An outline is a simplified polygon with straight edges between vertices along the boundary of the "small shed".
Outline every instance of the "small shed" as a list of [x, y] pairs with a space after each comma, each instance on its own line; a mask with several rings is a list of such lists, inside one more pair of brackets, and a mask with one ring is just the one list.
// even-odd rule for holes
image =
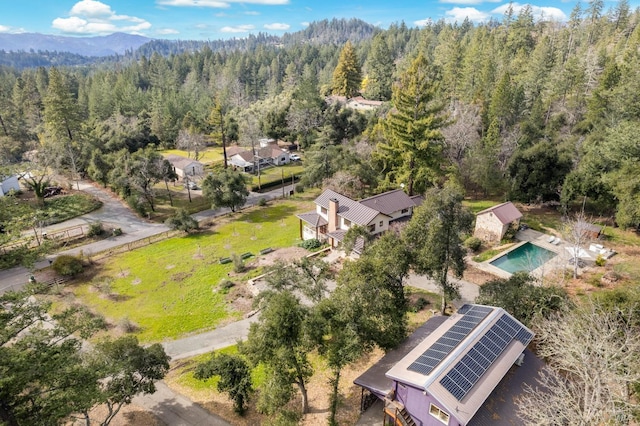
[[488, 242], [497, 242], [501, 240], [509, 228], [513, 224], [518, 225], [523, 214], [510, 202], [506, 202], [478, 212], [476, 216], [476, 222], [474, 236]]
[[19, 191], [20, 187], [17, 176], [13, 175], [15, 176], [10, 176], [6, 177], [0, 176], [0, 196], [3, 196], [8, 193], [12, 190]]
[[199, 176], [203, 175], [204, 169], [203, 164], [198, 161], [180, 156], [174, 155], [170, 155], [165, 158], [171, 163], [176, 173], [179, 177], [183, 178], [187, 176]]

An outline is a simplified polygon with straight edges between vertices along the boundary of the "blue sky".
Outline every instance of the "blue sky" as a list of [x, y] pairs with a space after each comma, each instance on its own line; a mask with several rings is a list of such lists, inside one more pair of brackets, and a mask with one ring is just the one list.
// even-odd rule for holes
[[[509, 2], [498, 0], [397, 0], [393, 2], [381, 0], [129, 0], [0, 0], [0, 32], [36, 32], [48, 34], [87, 36], [104, 35], [119, 31], [144, 35], [152, 38], [214, 40], [219, 38], [244, 37], [251, 33], [265, 32], [276, 34], [301, 30], [310, 22], [327, 18], [350, 18], [355, 17], [384, 28], [394, 22], [404, 21], [409, 26], [421, 25], [429, 19], [436, 20], [443, 18], [449, 21], [462, 21], [466, 15], [474, 22], [487, 21], [491, 16], [500, 19]], [[565, 21], [576, 4], [575, 0], [558, 1], [538, 0], [531, 4], [536, 15]], [[605, 1], [606, 10], [614, 5], [615, 0]], [[526, 3], [512, 2], [516, 11]], [[639, 0], [631, 1], [633, 7], [637, 7]], [[586, 7], [586, 0], [581, 3]]]

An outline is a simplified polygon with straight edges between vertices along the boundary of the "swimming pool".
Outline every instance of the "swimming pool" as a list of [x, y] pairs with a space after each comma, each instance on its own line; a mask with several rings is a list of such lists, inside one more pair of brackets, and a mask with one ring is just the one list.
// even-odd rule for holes
[[527, 242], [504, 255], [490, 262], [490, 264], [510, 273], [522, 271], [530, 272], [539, 267], [557, 255], [556, 253], [529, 242]]

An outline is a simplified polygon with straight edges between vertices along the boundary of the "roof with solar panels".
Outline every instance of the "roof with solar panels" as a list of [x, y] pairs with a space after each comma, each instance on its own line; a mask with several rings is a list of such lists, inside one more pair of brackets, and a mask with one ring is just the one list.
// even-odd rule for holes
[[474, 304], [466, 304], [444, 322], [386, 373], [388, 378], [422, 389], [435, 398], [465, 423], [471, 419], [531, 341], [534, 336], [533, 332], [501, 308]]

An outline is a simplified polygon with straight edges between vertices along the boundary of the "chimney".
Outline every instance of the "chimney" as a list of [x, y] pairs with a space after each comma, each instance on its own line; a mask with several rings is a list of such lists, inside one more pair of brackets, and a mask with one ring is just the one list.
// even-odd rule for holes
[[339, 221], [338, 216], [338, 212], [339, 204], [337, 198], [333, 198], [329, 200], [328, 224], [328, 232], [333, 232], [337, 230]]

